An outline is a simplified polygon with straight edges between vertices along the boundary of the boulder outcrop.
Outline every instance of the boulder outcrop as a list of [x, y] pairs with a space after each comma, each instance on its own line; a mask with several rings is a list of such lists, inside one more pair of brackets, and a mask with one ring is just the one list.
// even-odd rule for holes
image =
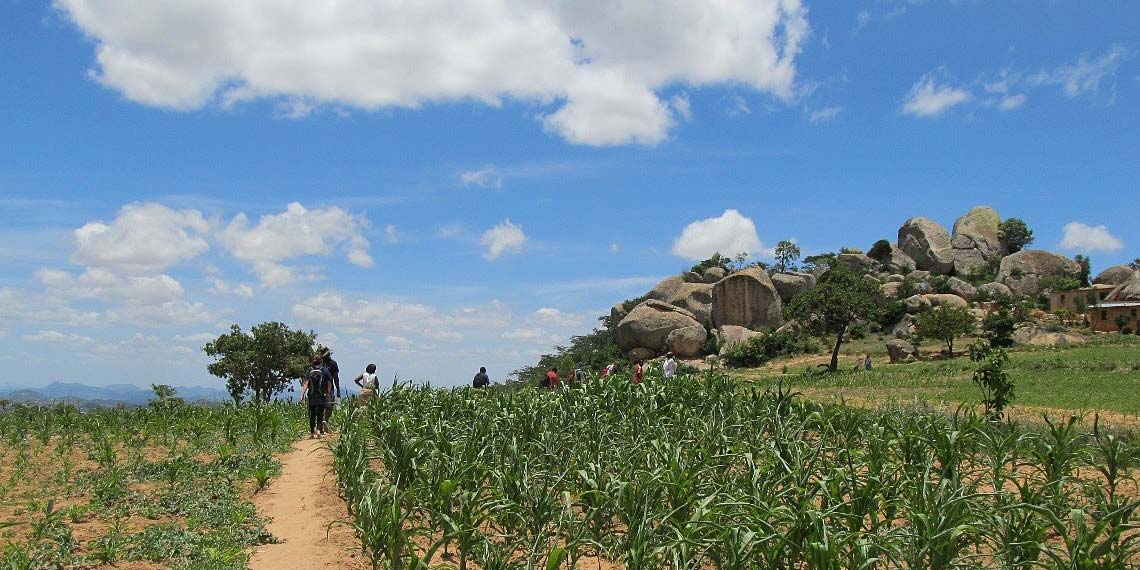
[[1114, 285], [1120, 285], [1132, 279], [1137, 276], [1137, 272], [1127, 265], [1118, 265], [1107, 268], [1096, 276], [1092, 282], [1093, 284]]
[[1051, 332], [1043, 328], [1033, 325], [1019, 327], [1012, 336], [1013, 342], [1020, 345], [1039, 346], [1045, 346], [1049, 347], [1082, 344], [1086, 342], [1085, 338], [1072, 332], [1060, 331]]
[[782, 302], [779, 294], [772, 281], [764, 270], [757, 267], [752, 267], [732, 273], [714, 285], [712, 291], [712, 321], [718, 327], [725, 325], [737, 325], [752, 329], [761, 328], [776, 329], [782, 324]]
[[855, 253], [841, 253], [835, 259], [835, 264], [854, 272], [863, 274], [877, 272], [880, 266], [879, 262], [863, 254]]
[[988, 206], [976, 206], [955, 221], [952, 231], [951, 243], [953, 248], [960, 250], [976, 250], [981, 256], [986, 258], [1003, 256], [1005, 252], [1000, 233], [1001, 218], [997, 211]]
[[974, 286], [967, 282], [956, 277], [950, 277], [947, 281], [947, 286], [952, 293], [970, 302], [974, 301], [977, 297], [978, 291]]
[[727, 272], [721, 267], [711, 267], [706, 269], [705, 269], [702, 275], [703, 282], [707, 284], [714, 284], [725, 277]]
[[1076, 279], [1080, 279], [1081, 267], [1077, 262], [1063, 256], [1042, 250], [1024, 250], [1002, 258], [996, 280], [1006, 285], [1015, 293], [1022, 295], [1037, 295], [1040, 291], [1040, 279], [1049, 276], [1061, 276]]
[[1140, 301], [1140, 278], [1135, 278], [1124, 282], [1111, 291], [1106, 297], [1105, 301], [1112, 302]]
[[916, 269], [916, 265], [914, 260], [900, 249], [896, 244], [891, 243], [889, 251], [881, 254], [877, 254], [874, 260], [880, 263], [882, 270], [889, 273], [905, 274]]
[[669, 334], [676, 330], [689, 327], [702, 327], [693, 314], [685, 310], [657, 300], [648, 300], [637, 306], [616, 325], [616, 341], [626, 352], [635, 348], [645, 348], [659, 354], [667, 349], [667, 341]]
[[963, 298], [953, 294], [926, 294], [921, 296], [928, 301], [931, 307], [936, 307], [945, 305], [953, 307], [968, 308], [970, 304]]
[[815, 277], [807, 273], [774, 273], [770, 278], [784, 304], [797, 295], [813, 287], [815, 283]]
[[701, 323], [709, 322], [711, 315], [711, 298], [712, 284], [687, 282], [678, 276], [664, 280], [652, 289], [646, 296], [651, 299], [663, 302], [689, 311]]
[[914, 260], [918, 269], [941, 275], [950, 274], [954, 267], [952, 253], [952, 246], [950, 236], [944, 228], [932, 220], [924, 217], [914, 217], [907, 220], [900, 228], [898, 232], [898, 246], [902, 252]]
[[1009, 287], [1002, 283], [996, 282], [992, 282], [981, 285], [977, 287], [977, 292], [979, 295], [983, 295], [991, 299], [993, 299], [999, 296], [1012, 296], [1012, 291]]
[[676, 329], [667, 334], [666, 341], [666, 350], [674, 352], [677, 356], [688, 358], [698, 356], [702, 345], [706, 340], [708, 335], [706, 330], [703, 326], [697, 325]]
[[744, 327], [733, 325], [723, 325], [718, 329], [720, 342], [723, 349], [732, 345], [743, 343], [754, 337], [763, 336], [763, 333], [757, 332]]
[[914, 361], [918, 358], [918, 351], [914, 344], [908, 341], [896, 338], [887, 341], [886, 346], [888, 353], [890, 363], [894, 363]]

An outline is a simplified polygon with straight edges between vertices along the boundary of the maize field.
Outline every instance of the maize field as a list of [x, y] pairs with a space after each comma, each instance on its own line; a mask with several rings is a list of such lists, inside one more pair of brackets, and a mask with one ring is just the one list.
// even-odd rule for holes
[[1128, 441], [1075, 418], [1048, 419], [1039, 427], [990, 423], [970, 413], [898, 408], [873, 410], [810, 403], [782, 389], [761, 390], [714, 372], [632, 385], [626, 377], [595, 379], [559, 390], [445, 390], [397, 384], [362, 408], [350, 400], [337, 414], [341, 435], [331, 443], [334, 469], [363, 552], [375, 568], [545, 569], [836, 569], [921, 568], [1080, 569], [1137, 567], [1137, 451]]

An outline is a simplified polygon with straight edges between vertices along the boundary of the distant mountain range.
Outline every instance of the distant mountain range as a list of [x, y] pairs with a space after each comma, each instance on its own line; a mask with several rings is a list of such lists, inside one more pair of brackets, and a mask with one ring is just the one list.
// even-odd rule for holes
[[[38, 403], [68, 402], [85, 406], [144, 405], [155, 396], [151, 389], [128, 384], [115, 384], [104, 386], [92, 386], [76, 383], [54, 382], [43, 387], [27, 388], [0, 388], [0, 399], [19, 402]], [[187, 387], [179, 386], [175, 388], [177, 396], [189, 402], [221, 402], [229, 399], [229, 394], [223, 389], [198, 386]]]

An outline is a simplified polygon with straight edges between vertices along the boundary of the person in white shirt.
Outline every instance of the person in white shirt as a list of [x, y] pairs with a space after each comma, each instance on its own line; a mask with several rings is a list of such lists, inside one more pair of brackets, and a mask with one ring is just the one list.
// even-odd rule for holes
[[668, 352], [663, 365], [664, 378], [668, 379], [672, 378], [676, 375], [677, 365], [673, 352]]

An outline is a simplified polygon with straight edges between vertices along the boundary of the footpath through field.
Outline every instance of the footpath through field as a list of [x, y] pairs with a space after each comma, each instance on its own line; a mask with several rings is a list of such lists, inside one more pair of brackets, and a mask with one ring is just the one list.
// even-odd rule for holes
[[260, 514], [271, 519], [267, 529], [282, 542], [258, 547], [250, 563], [252, 570], [364, 569], [367, 565], [360, 554], [359, 542], [351, 527], [341, 524], [329, 527], [330, 523], [347, 518], [345, 504], [337, 495], [335, 475], [331, 471], [332, 457], [324, 441], [304, 439], [294, 443], [291, 451], [282, 457], [282, 472], [254, 501]]

